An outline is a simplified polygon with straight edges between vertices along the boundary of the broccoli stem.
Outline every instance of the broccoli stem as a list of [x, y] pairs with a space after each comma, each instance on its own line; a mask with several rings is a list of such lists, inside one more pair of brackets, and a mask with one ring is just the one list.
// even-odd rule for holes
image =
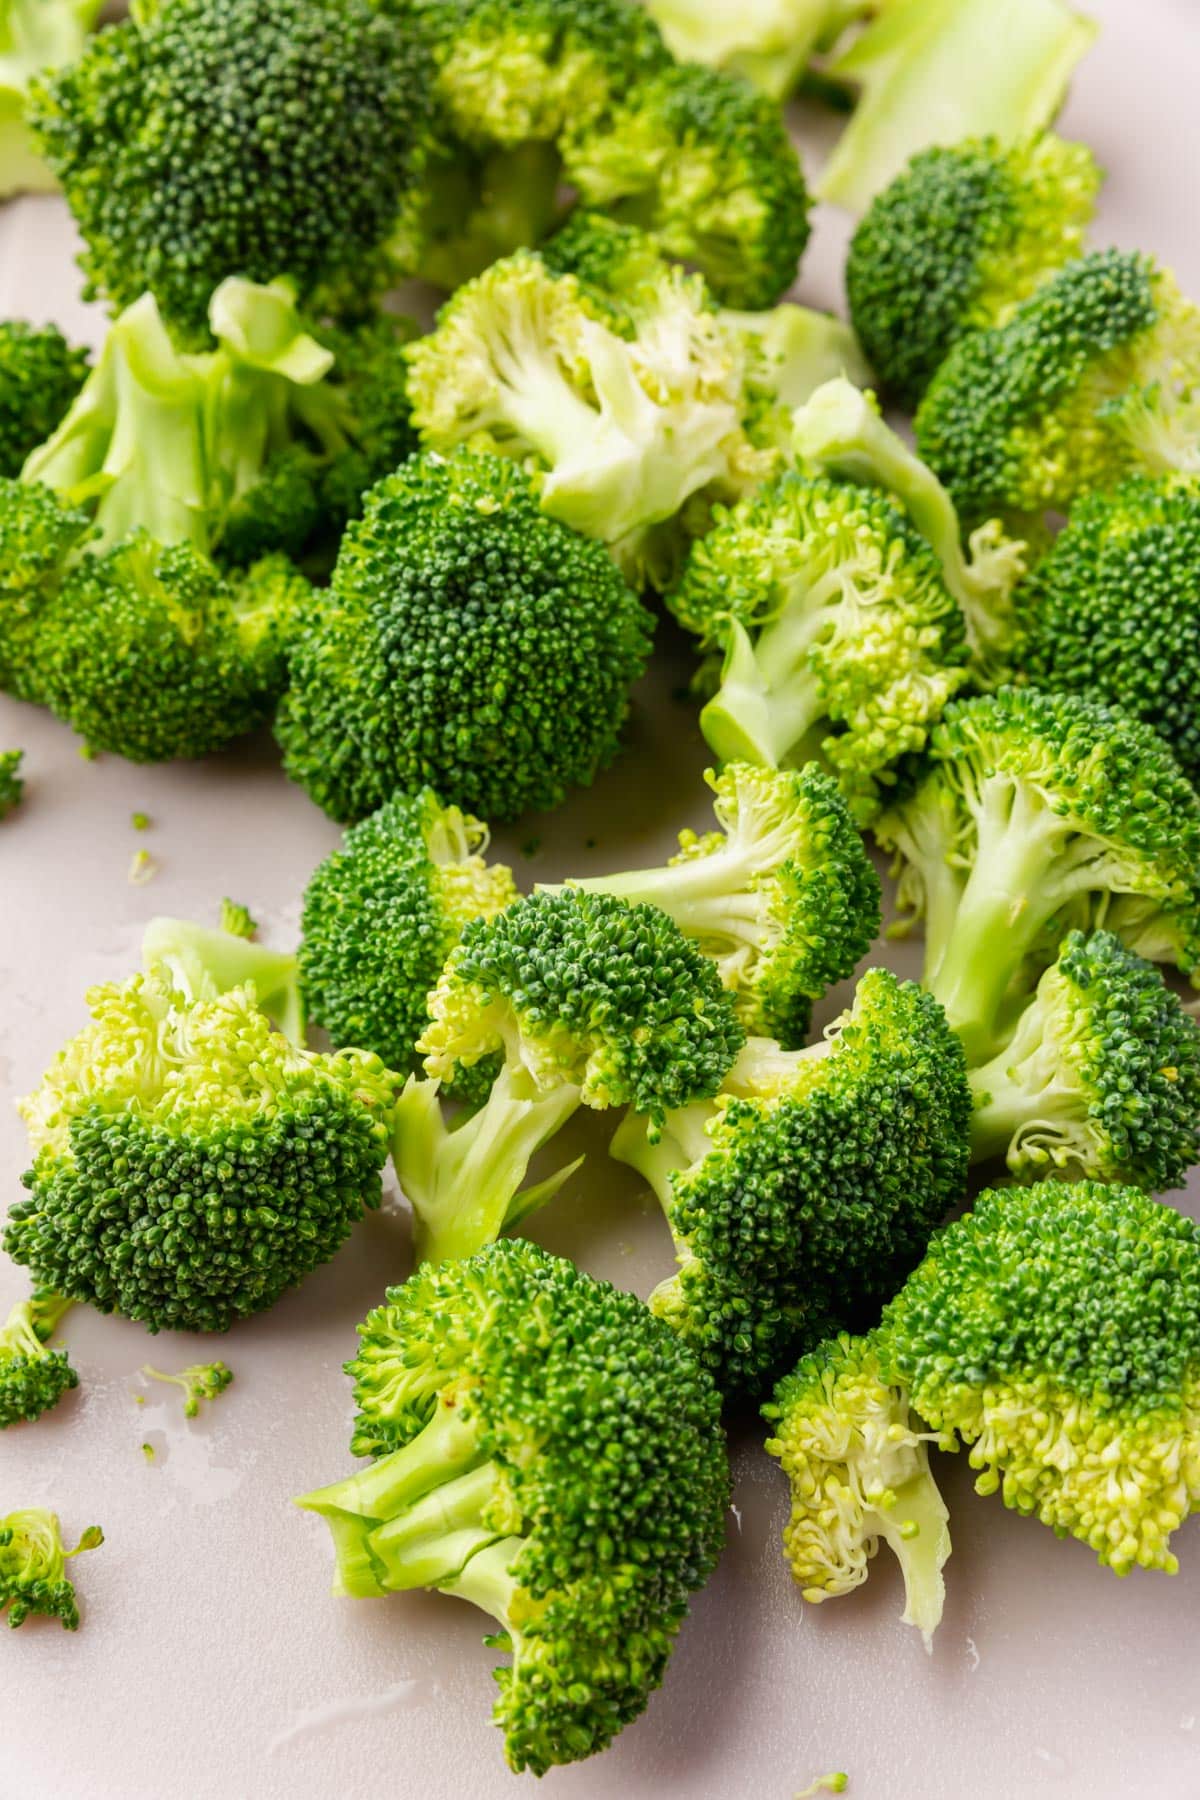
[[947, 1508], [927, 1463], [920, 1472], [888, 1493], [887, 1500], [872, 1516], [872, 1521], [900, 1563], [905, 1587], [906, 1606], [901, 1620], [921, 1630], [927, 1652], [942, 1616], [945, 1590], [942, 1570], [950, 1550]]
[[752, 640], [741, 622], [731, 621], [720, 689], [701, 712], [701, 728], [708, 743], [722, 762], [741, 760], [776, 768], [817, 759], [825, 732], [819, 729], [825, 713], [825, 701], [806, 663], [810, 652], [829, 623], [821, 611], [789, 605]]
[[[760, 950], [763, 936], [763, 904], [753, 885], [761, 871], [771, 869], [786, 850], [776, 846], [767, 833], [735, 830], [713, 853], [685, 857], [662, 867], [573, 881], [569, 884], [585, 891], [610, 894], [631, 903], [649, 903], [666, 912], [687, 936], [706, 942]], [[541, 891], [560, 892], [560, 888], [546, 887]], [[782, 830], [781, 838], [795, 835]]]
[[521, 1586], [510, 1571], [524, 1546], [524, 1539], [514, 1536], [499, 1539], [470, 1558], [454, 1578], [440, 1584], [442, 1591], [467, 1600], [493, 1618], [507, 1631], [517, 1637], [514, 1621]]
[[692, 1167], [706, 1156], [711, 1146], [706, 1127], [717, 1111], [711, 1102], [699, 1102], [670, 1113], [657, 1136], [652, 1136], [650, 1122], [632, 1109], [626, 1112], [610, 1144], [610, 1157], [635, 1169], [653, 1189], [669, 1225], [674, 1201], [673, 1178], [676, 1172]]
[[1057, 1146], [1061, 1153], [1072, 1136], [1079, 1137], [1086, 1122], [1086, 1108], [1077, 1089], [1064, 1080], [1064, 1062], [1059, 1046], [1046, 1041], [1044, 1011], [1036, 998], [1026, 1009], [1010, 1042], [990, 1061], [968, 1072], [974, 1107], [971, 1125], [972, 1162], [1003, 1158], [1018, 1172], [1018, 1148], [1028, 1148], [1035, 1161], [1059, 1160], [1051, 1146]]
[[258, 1005], [290, 1041], [303, 1048], [305, 1040], [305, 1017], [296, 956], [275, 951], [222, 930], [200, 926], [189, 921], [158, 917], [149, 922], [143, 937], [143, 959], [147, 968], [161, 967], [176, 987], [192, 1000], [224, 994], [247, 983], [254, 983]]

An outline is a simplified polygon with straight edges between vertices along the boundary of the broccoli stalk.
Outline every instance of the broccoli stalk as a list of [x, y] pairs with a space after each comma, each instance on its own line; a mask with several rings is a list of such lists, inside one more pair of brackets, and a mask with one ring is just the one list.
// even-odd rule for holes
[[713, 5], [710, 0], [647, 0], [648, 10], [661, 29], [669, 49], [680, 61], [702, 63], [741, 75], [762, 92], [781, 102], [792, 92], [815, 52], [829, 49], [852, 23], [878, 10], [882, 0], [750, 0], [750, 4], [737, 6]]
[[0, 1332], [0, 1430], [19, 1421], [31, 1422], [52, 1408], [66, 1392], [78, 1386], [78, 1378], [64, 1350], [46, 1347], [62, 1319], [74, 1303], [72, 1299], [41, 1290], [14, 1306]]
[[57, 1515], [42, 1508], [30, 1508], [0, 1516], [0, 1617], [7, 1611], [9, 1627], [17, 1628], [32, 1614], [58, 1619], [66, 1631], [78, 1629], [79, 1615], [74, 1588], [66, 1573], [67, 1561], [104, 1543], [100, 1527], [88, 1527], [72, 1551], [65, 1548]]

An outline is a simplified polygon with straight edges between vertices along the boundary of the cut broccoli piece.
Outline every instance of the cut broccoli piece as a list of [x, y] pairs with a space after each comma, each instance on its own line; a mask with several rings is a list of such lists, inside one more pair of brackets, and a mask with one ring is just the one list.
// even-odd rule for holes
[[309, 1054], [272, 1029], [257, 999], [254, 971], [261, 968], [265, 993], [279, 988], [282, 958], [224, 933], [158, 921], [146, 944], [148, 973], [91, 990], [92, 1023], [62, 1050], [38, 1091], [21, 1104], [35, 1160], [23, 1181], [30, 1194], [10, 1209], [2, 1247], [54, 1290], [159, 1329], [219, 1330], [267, 1306], [336, 1251], [366, 1208], [377, 1207], [398, 1080], [368, 1053]]
[[58, 591], [64, 567], [89, 536], [90, 526], [87, 514], [78, 508], [66, 508], [44, 487], [0, 479], [0, 689], [24, 699], [35, 699], [38, 684], [37, 625], [45, 608]]
[[428, 1021], [427, 1000], [467, 922], [492, 917], [518, 898], [511, 869], [487, 862], [488, 826], [456, 807], [444, 807], [429, 787], [411, 796], [399, 793], [345, 835], [342, 846], [322, 863], [309, 882], [304, 898], [300, 967], [310, 1018], [328, 1031], [334, 1045], [371, 1049], [390, 1067], [404, 1071], [414, 1066], [416, 1043]]
[[53, 1408], [67, 1391], [78, 1387], [78, 1377], [64, 1349], [46, 1347], [74, 1301], [52, 1293], [37, 1290], [31, 1297], [14, 1306], [0, 1332], [0, 1430], [18, 1422], [31, 1422]]
[[707, 772], [719, 829], [700, 836], [689, 830], [679, 834], [680, 851], [665, 867], [572, 881], [573, 888], [660, 907], [716, 963], [724, 985], [734, 996], [739, 1017], [748, 1034], [778, 1038], [789, 1048], [804, 1042], [814, 1001], [850, 974], [879, 931], [881, 886], [849, 813], [832, 781], [814, 768], [783, 772], [733, 762], [718, 773]]
[[24, 780], [19, 773], [25, 752], [20, 750], [0, 751], [0, 820], [5, 819], [21, 802], [24, 792]]
[[1062, 103], [1072, 74], [1097, 34], [1098, 26], [1060, 0], [1011, 0], [999, 20], [993, 0], [890, 0], [880, 17], [827, 67], [832, 79], [851, 82], [862, 90], [850, 122], [838, 142], [818, 186], [819, 197], [860, 213], [900, 172], [915, 153], [933, 144], [956, 144], [966, 139], [993, 137], [1005, 144], [1019, 143], [1051, 124]]
[[87, 375], [88, 352], [72, 348], [54, 325], [36, 328], [22, 321], [0, 322], [0, 479], [16, 479], [28, 455], [53, 431], [74, 400]]
[[245, 905], [226, 897], [221, 901], [220, 918], [220, 927], [223, 932], [252, 942], [257, 936], [258, 924]]
[[889, 396], [913, 411], [952, 346], [969, 333], [1001, 322], [1048, 277], [1082, 254], [1102, 176], [1090, 151], [1047, 134], [1008, 147], [992, 138], [922, 151], [875, 199], [854, 233], [845, 276], [852, 317], [867, 356]]
[[1153, 726], [1166, 741], [1193, 782], [1200, 781], [1200, 718], [1195, 703], [1200, 681], [1200, 489], [1174, 479], [1136, 477], [1106, 492], [1083, 496], [1074, 506], [1067, 525], [1017, 592], [1014, 664], [1022, 678], [1049, 690], [1089, 694]]
[[234, 1376], [223, 1361], [218, 1360], [211, 1363], [192, 1365], [175, 1374], [160, 1371], [148, 1365], [142, 1365], [142, 1375], [159, 1382], [178, 1386], [184, 1394], [183, 1412], [185, 1417], [192, 1418], [198, 1415], [201, 1403], [215, 1399], [231, 1385]]
[[734, 76], [690, 63], [671, 67], [639, 84], [599, 122], [581, 119], [564, 142], [564, 173], [585, 204], [643, 228], [666, 254], [697, 266], [722, 304], [750, 309], [769, 307], [790, 288], [809, 237], [809, 196], [800, 164], [777, 105]]
[[66, 1574], [66, 1561], [103, 1543], [100, 1527], [88, 1527], [72, 1551], [65, 1548], [57, 1515], [40, 1507], [15, 1511], [0, 1517], [0, 1617], [6, 1613], [10, 1627], [17, 1628], [31, 1615], [58, 1619], [65, 1630], [76, 1630], [80, 1622], [74, 1587]]
[[917, 447], [949, 490], [962, 517], [970, 524], [997, 514], [1041, 516], [1047, 511], [1066, 511], [1077, 496], [1117, 480], [1136, 466], [1136, 450], [1108, 415], [1111, 403], [1160, 382], [1170, 389], [1200, 376], [1200, 311], [1181, 296], [1172, 276], [1138, 253], [1109, 250], [1075, 260], [1026, 300], [1005, 324], [970, 335], [955, 347], [932, 380], [916, 418]]
[[796, 87], [815, 52], [828, 50], [851, 24], [879, 10], [883, 0], [752, 0], [740, 5], [713, 5], [710, 0], [646, 0], [647, 7], [662, 31], [668, 47], [679, 61], [701, 63], [738, 74], [775, 100], [783, 100]]
[[[570, 888], [520, 900], [493, 918], [469, 922], [429, 1000], [430, 1022], [418, 1043], [430, 1081], [410, 1081], [397, 1107], [393, 1153], [399, 1182], [414, 1211], [417, 1258], [434, 1262], [469, 1254], [553, 1196], [574, 1166], [523, 1192], [529, 1162], [582, 1104], [598, 1110], [630, 1106], [649, 1121], [652, 1136], [669, 1111], [715, 1095], [744, 1038], [717, 970], [660, 910]], [[500, 1052], [504, 1059], [483, 1106], [448, 1130], [437, 1107], [438, 1085]]]
[[933, 723], [966, 678], [967, 649], [962, 614], [948, 589], [937, 556], [904, 512], [887, 494], [845, 481], [787, 473], [718, 518], [713, 530], [694, 546], [679, 584], [669, 597], [672, 612], [722, 661], [719, 689], [700, 715], [705, 738], [721, 759], [741, 758], [770, 767], [819, 760], [833, 772], [856, 817], [864, 823], [877, 811], [899, 758], [923, 746]]
[[364, 1321], [352, 1373], [360, 1410], [354, 1448], [382, 1456], [368, 1468], [297, 1501], [329, 1521], [337, 1560], [336, 1591], [362, 1598], [426, 1586], [470, 1600], [496, 1619], [500, 1635], [488, 1641], [512, 1653], [512, 1663], [495, 1671], [499, 1692], [493, 1712], [511, 1768], [539, 1773], [603, 1749], [644, 1707], [661, 1680], [691, 1593], [704, 1586], [722, 1546], [730, 1482], [717, 1393], [681, 1343], [637, 1301], [526, 1242], [507, 1241], [445, 1268], [421, 1270]]
[[306, 1022], [298, 959], [294, 954], [272, 950], [221, 929], [203, 926], [187, 920], [159, 916], [151, 919], [142, 934], [143, 963], [148, 971], [160, 971], [180, 993], [192, 993], [210, 998], [252, 985], [257, 1006], [293, 1046], [305, 1049]]
[[1011, 1173], [1024, 1181], [1049, 1174], [1121, 1182], [1156, 1192], [1182, 1186], [1189, 1169], [1200, 1160], [1200, 1024], [1186, 1013], [1155, 967], [1126, 949], [1110, 932], [1070, 933], [1001, 1051], [969, 1075], [975, 1101], [972, 1134], [974, 1160], [1003, 1156]]
[[1200, 802], [1164, 744], [1148, 727], [1078, 696], [1048, 696], [1032, 689], [1003, 688], [991, 696], [952, 703], [936, 729], [911, 791], [875, 824], [877, 838], [903, 865], [900, 902], [925, 919], [925, 981], [961, 1034], [972, 1065], [996, 1053], [1007, 1039], [1014, 1012], [1055, 957], [1066, 929], [1107, 928], [1137, 953], [1193, 971], [1200, 959], [1197, 870], [1200, 865]]
[[55, 189], [54, 177], [42, 159], [28, 126], [29, 85], [40, 72], [71, 64], [82, 54], [106, 0], [0, 0], [0, 199], [22, 191], [47, 192]]
[[670, 1115], [658, 1143], [633, 1114], [613, 1140], [613, 1156], [636, 1167], [655, 1189], [671, 1230], [680, 1270], [655, 1288], [649, 1305], [681, 1334], [727, 1393], [759, 1392], [802, 1350], [833, 1330], [867, 1320], [920, 1258], [936, 1225], [965, 1195], [971, 1104], [962, 1052], [934, 999], [882, 969], [863, 976], [853, 1005], [818, 1047], [787, 1055], [770, 1041], [751, 1039], [729, 1073], [719, 1101]]
[[287, 276], [314, 309], [360, 309], [366, 292], [390, 278], [384, 248], [428, 133], [432, 69], [422, 37], [361, 0], [135, 0], [130, 19], [100, 33], [77, 64], [35, 87], [30, 114], [40, 150], [61, 182], [86, 244], [82, 260], [89, 297], [103, 296], [119, 310], [151, 291], [177, 341], [194, 349], [207, 345], [209, 296], [230, 275], [266, 282]]
[[447, 801], [497, 821], [558, 805], [573, 785], [585, 785], [615, 756], [632, 686], [647, 662], [653, 622], [601, 548], [544, 515], [522, 469], [502, 460], [461, 451], [446, 459], [422, 454], [370, 492], [362, 519], [347, 530], [329, 593], [320, 596], [290, 652], [290, 683], [276, 722], [287, 770], [332, 817], [361, 820], [397, 792], [432, 786]]

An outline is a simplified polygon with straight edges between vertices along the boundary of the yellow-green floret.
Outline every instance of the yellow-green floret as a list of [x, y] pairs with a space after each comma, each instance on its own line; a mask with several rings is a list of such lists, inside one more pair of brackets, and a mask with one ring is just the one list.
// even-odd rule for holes
[[72, 1551], [65, 1548], [57, 1515], [43, 1508], [20, 1509], [0, 1517], [0, 1617], [7, 1616], [9, 1627], [18, 1628], [30, 1615], [58, 1619], [65, 1630], [76, 1630], [80, 1621], [74, 1586], [65, 1573], [67, 1561], [104, 1543], [100, 1527], [88, 1527]]
[[78, 1386], [78, 1377], [64, 1350], [47, 1346], [73, 1301], [39, 1289], [26, 1300], [16, 1303], [0, 1331], [0, 1430], [19, 1422], [31, 1422], [53, 1408], [65, 1393]]
[[352, 1373], [359, 1409], [354, 1449], [380, 1457], [369, 1468], [297, 1502], [329, 1520], [337, 1559], [336, 1591], [362, 1598], [427, 1586], [471, 1601], [495, 1618], [500, 1634], [489, 1642], [511, 1653], [511, 1663], [494, 1671], [499, 1690], [493, 1712], [511, 1768], [539, 1773], [600, 1751], [640, 1712], [660, 1684], [691, 1594], [706, 1582], [722, 1546], [730, 1479], [716, 1390], [681, 1342], [637, 1301], [525, 1241], [509, 1239], [448, 1267], [421, 1270], [364, 1321]]

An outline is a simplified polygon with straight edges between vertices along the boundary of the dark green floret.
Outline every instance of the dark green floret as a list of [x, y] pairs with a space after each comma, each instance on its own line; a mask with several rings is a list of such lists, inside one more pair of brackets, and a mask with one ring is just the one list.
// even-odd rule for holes
[[818, 1046], [789, 1055], [767, 1040], [751, 1039], [730, 1072], [718, 1101], [669, 1116], [657, 1144], [632, 1115], [614, 1139], [613, 1154], [646, 1176], [664, 1208], [681, 1268], [652, 1293], [650, 1307], [678, 1330], [725, 1391], [758, 1393], [798, 1354], [830, 1331], [872, 1318], [925, 1251], [931, 1232], [965, 1193], [971, 1104], [962, 1052], [934, 999], [885, 970], [870, 970], [860, 981], [854, 1004]]
[[276, 724], [287, 770], [332, 817], [348, 821], [364, 818], [395, 793], [431, 785], [447, 801], [497, 821], [557, 806], [572, 786], [585, 785], [616, 755], [631, 686], [645, 668], [654, 623], [601, 548], [543, 514], [522, 470], [499, 459], [461, 452], [448, 459], [420, 455], [370, 492], [363, 517], [346, 532], [330, 591], [319, 598], [290, 655], [290, 684]]
[[874, 200], [853, 236], [846, 271], [847, 291], [854, 325], [881, 384], [898, 405], [914, 410], [946, 354], [968, 333], [998, 324], [1043, 281], [1082, 253], [1102, 176], [1089, 150], [1045, 134], [1011, 147], [993, 138], [922, 150]]
[[274, 1030], [259, 1003], [254, 974], [262, 972], [263, 1000], [281, 984], [283, 958], [224, 933], [160, 921], [147, 937], [148, 973], [91, 990], [92, 1023], [62, 1050], [37, 1091], [21, 1104], [35, 1161], [23, 1180], [29, 1195], [11, 1208], [2, 1244], [7, 1253], [55, 1291], [159, 1329], [223, 1330], [238, 1318], [263, 1309], [335, 1252], [365, 1210], [378, 1204], [398, 1079], [367, 1053], [311, 1054]]
[[24, 792], [24, 781], [19, 773], [25, 752], [20, 750], [0, 751], [0, 820], [5, 819], [21, 802]]
[[1185, 481], [1136, 477], [1111, 490], [1081, 497], [1073, 507], [1068, 524], [1016, 594], [1017, 641], [1012, 660], [1022, 677], [1048, 690], [1088, 694], [1156, 728], [1194, 783], [1200, 775], [1200, 489]]
[[1200, 802], [1163, 741], [1145, 725], [1087, 699], [1004, 687], [994, 695], [952, 703], [934, 732], [908, 792], [876, 823], [876, 836], [902, 866], [900, 904], [925, 921], [925, 984], [941, 1001], [973, 1065], [995, 1054], [1068, 929], [1105, 928], [1138, 954], [1192, 973], [1200, 959]]
[[49, 1292], [39, 1290], [13, 1307], [0, 1331], [0, 1430], [19, 1422], [31, 1422], [53, 1408], [65, 1393], [78, 1386], [78, 1377], [63, 1349], [47, 1347], [61, 1320], [74, 1302]]
[[850, 974], [877, 934], [880, 921], [880, 883], [849, 813], [832, 780], [813, 767], [780, 772], [732, 762], [719, 773], [707, 772], [719, 829], [701, 835], [689, 830], [679, 834], [680, 851], [665, 867], [570, 881], [575, 890], [610, 893], [628, 902], [652, 904], [664, 910], [716, 965], [748, 1033], [776, 1038], [789, 1048], [804, 1042], [814, 1001]]
[[207, 344], [209, 296], [230, 275], [267, 283], [285, 275], [314, 307], [353, 308], [388, 275], [383, 245], [393, 227], [427, 130], [432, 69], [421, 36], [360, 0], [135, 0], [129, 20], [100, 32], [78, 63], [37, 85], [30, 111], [39, 146], [61, 183], [86, 244], [82, 260], [89, 291], [120, 310], [149, 289], [179, 342], [197, 348]]
[[1153, 965], [1132, 953], [1110, 932], [1070, 933], [1005, 1044], [990, 1061], [970, 1071], [975, 1107], [971, 1135], [974, 1161], [1003, 1156], [1012, 1174], [1026, 1180], [1049, 1174], [1121, 1182], [1158, 1192], [1182, 1186], [1189, 1169], [1200, 1160], [1200, 1029]]
[[[531, 1189], [522, 1188], [531, 1159], [582, 1105], [598, 1110], [632, 1107], [655, 1135], [669, 1111], [715, 1096], [745, 1037], [716, 968], [658, 908], [569, 888], [522, 899], [494, 917], [469, 923], [429, 999], [430, 1022], [418, 1043], [430, 1081], [410, 1081], [397, 1107], [393, 1153], [400, 1184], [414, 1211], [417, 1258], [432, 1261], [469, 1254], [551, 1198], [577, 1165], [569, 1165]], [[481, 1108], [448, 1130], [438, 1109], [438, 1084], [459, 1078], [498, 1053], [504, 1059]]]
[[22, 321], [0, 322], [0, 479], [17, 478], [28, 455], [44, 440], [49, 437], [74, 400], [87, 375], [88, 352], [73, 348], [55, 326], [34, 327]]
[[602, 1750], [637, 1715], [660, 1684], [690, 1598], [710, 1576], [723, 1542], [729, 1477], [717, 1392], [681, 1342], [637, 1301], [526, 1242], [508, 1240], [445, 1268], [421, 1270], [363, 1322], [358, 1357], [349, 1365], [360, 1410], [354, 1448], [381, 1456], [371, 1467], [297, 1501], [330, 1523], [337, 1561], [336, 1591], [360, 1598], [427, 1587], [470, 1600], [496, 1620], [500, 1632], [488, 1641], [512, 1655], [495, 1673], [499, 1689], [493, 1712], [511, 1769], [539, 1774]]
[[58, 591], [64, 566], [85, 542], [91, 529], [87, 512], [64, 506], [46, 487], [0, 478], [0, 689], [24, 699], [36, 698], [38, 673], [35, 627], [45, 607]]
[[489, 833], [485, 824], [455, 807], [443, 807], [431, 788], [412, 795], [399, 794], [346, 833], [341, 847], [321, 864], [308, 884], [304, 899], [300, 969], [309, 1017], [327, 1030], [335, 1047], [352, 1046], [373, 1051], [392, 1069], [413, 1068], [417, 1041], [428, 1022], [427, 1000], [465, 926], [473, 919], [491, 917], [518, 898], [511, 869], [486, 861]]
[[65, 1573], [67, 1561], [104, 1543], [100, 1527], [88, 1527], [72, 1551], [65, 1548], [57, 1515], [43, 1508], [29, 1508], [0, 1516], [0, 1617], [7, 1615], [9, 1627], [18, 1628], [30, 1615], [57, 1619], [67, 1631], [77, 1629], [80, 1621], [74, 1586]]

